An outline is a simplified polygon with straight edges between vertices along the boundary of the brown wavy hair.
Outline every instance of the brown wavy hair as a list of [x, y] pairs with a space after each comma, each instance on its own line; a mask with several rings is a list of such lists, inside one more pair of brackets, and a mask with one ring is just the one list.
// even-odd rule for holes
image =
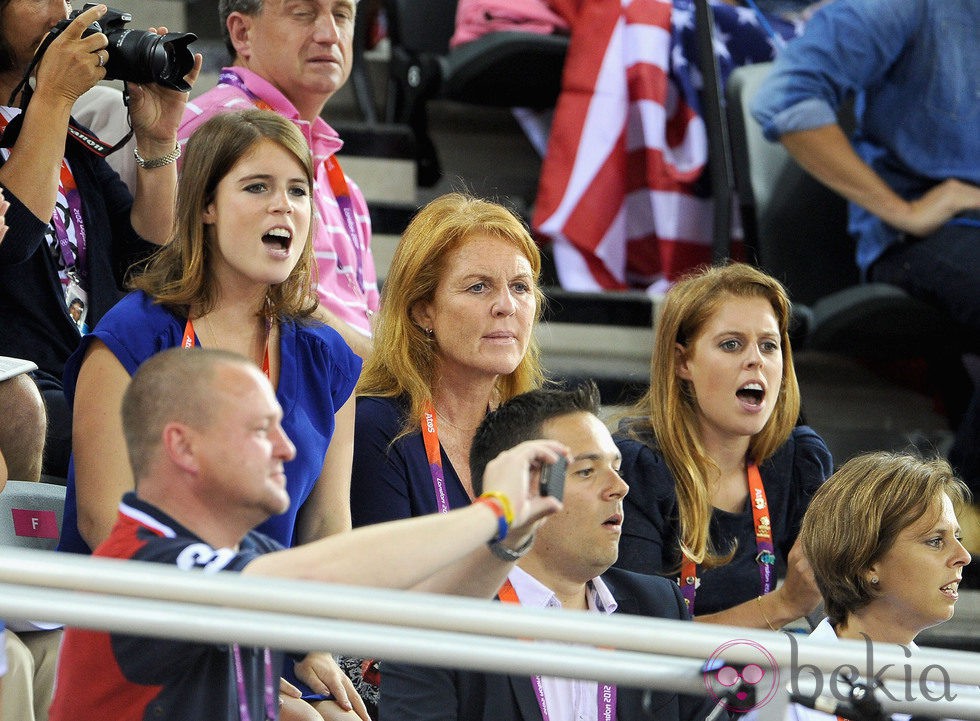
[[279, 319], [307, 317], [314, 311], [318, 302], [313, 279], [314, 261], [312, 247], [314, 215], [312, 203], [313, 175], [311, 152], [303, 136], [293, 123], [274, 112], [254, 109], [218, 115], [201, 125], [188, 142], [177, 191], [175, 221], [170, 241], [153, 255], [144, 272], [133, 279], [131, 287], [145, 292], [157, 302], [184, 316], [195, 306], [203, 314], [214, 308], [217, 290], [211, 268], [214, 258], [213, 226], [204, 224], [203, 215], [207, 206], [214, 201], [218, 183], [262, 140], [272, 141], [291, 153], [302, 167], [310, 188], [311, 222], [299, 260], [287, 278], [281, 283], [270, 286], [262, 315]]
[[944, 459], [924, 460], [908, 453], [872, 452], [852, 458], [833, 474], [815, 493], [804, 517], [799, 537], [803, 551], [811, 566], [830, 622], [836, 626], [847, 622], [848, 616], [864, 607], [878, 595], [879, 591], [867, 578], [868, 570], [887, 553], [903, 530], [930, 515], [939, 517], [942, 494], [949, 496], [956, 511], [971, 500], [970, 491]]

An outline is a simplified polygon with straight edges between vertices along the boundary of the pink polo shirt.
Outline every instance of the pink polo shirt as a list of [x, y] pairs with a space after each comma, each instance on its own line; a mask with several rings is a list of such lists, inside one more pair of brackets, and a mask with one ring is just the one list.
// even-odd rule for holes
[[292, 103], [276, 88], [258, 75], [245, 68], [238, 66], [222, 69], [236, 73], [248, 91], [230, 84], [220, 84], [187, 103], [182, 123], [177, 134], [183, 147], [194, 130], [207, 120], [220, 113], [255, 107], [255, 103], [249, 93], [292, 121], [304, 135], [312, 151], [315, 167], [314, 205], [316, 212], [313, 246], [317, 265], [317, 286], [321, 304], [365, 336], [371, 336], [370, 316], [377, 310], [379, 299], [376, 271], [370, 248], [371, 228], [367, 204], [358, 186], [347, 176], [347, 182], [359, 233], [357, 239], [352, 239], [346, 228], [341, 211], [330, 185], [325, 161], [339, 151], [343, 144], [335, 130], [319, 117], [312, 123], [302, 120]]

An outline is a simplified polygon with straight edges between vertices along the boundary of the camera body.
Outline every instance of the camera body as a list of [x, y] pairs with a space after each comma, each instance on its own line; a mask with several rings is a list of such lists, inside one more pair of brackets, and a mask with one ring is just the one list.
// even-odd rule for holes
[[543, 464], [540, 473], [540, 496], [551, 496], [559, 500], [563, 499], [564, 488], [566, 476], [567, 464], [567, 459], [563, 456], [559, 456], [558, 460], [552, 464]]
[[[189, 92], [190, 86], [183, 78], [194, 66], [194, 57], [188, 46], [198, 38], [194, 33], [168, 33], [162, 36], [154, 33], [126, 28], [126, 24], [132, 21], [131, 13], [109, 7], [102, 18], [88, 27], [83, 33], [83, 37], [100, 32], [105, 34], [108, 40], [108, 60], [105, 65], [107, 79], [115, 79], [140, 83], [154, 83], [183, 92]], [[59, 22], [51, 32], [56, 35], [65, 28], [82, 12], [94, 7], [94, 3], [86, 3], [83, 10], [73, 12], [68, 18]]]

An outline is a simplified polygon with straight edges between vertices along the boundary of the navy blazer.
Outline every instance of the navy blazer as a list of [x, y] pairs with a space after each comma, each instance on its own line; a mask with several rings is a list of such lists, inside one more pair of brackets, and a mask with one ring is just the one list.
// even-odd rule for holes
[[[492, 674], [473, 671], [458, 671], [394, 663], [383, 663], [381, 676], [380, 721], [542, 721], [542, 715], [529, 677]], [[689, 618], [677, 585], [661, 577], [647, 576], [611, 567], [602, 577], [618, 604], [616, 612], [677, 620]], [[645, 691], [639, 689], [622, 687], [617, 689], [617, 721], [696, 721], [705, 717], [713, 705], [707, 698], [684, 696], [668, 692], [652, 691], [645, 710], [643, 700]]]

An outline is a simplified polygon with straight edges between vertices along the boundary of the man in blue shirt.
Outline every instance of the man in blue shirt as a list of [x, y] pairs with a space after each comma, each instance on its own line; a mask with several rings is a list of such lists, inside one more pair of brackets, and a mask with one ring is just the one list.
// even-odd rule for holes
[[[755, 98], [751, 109], [769, 140], [779, 140], [808, 172], [850, 201], [850, 230], [857, 240], [857, 263], [866, 279], [899, 285], [912, 295], [939, 306], [965, 327], [980, 333], [980, 285], [975, 278], [980, 260], [980, 49], [975, 33], [980, 24], [980, 3], [976, 0], [836, 0], [814, 14], [802, 36], [789, 44]], [[950, 458], [975, 491], [980, 487], [980, 397], [975, 393]], [[857, 129], [849, 139], [836, 120], [840, 104], [853, 96], [857, 111]]]

